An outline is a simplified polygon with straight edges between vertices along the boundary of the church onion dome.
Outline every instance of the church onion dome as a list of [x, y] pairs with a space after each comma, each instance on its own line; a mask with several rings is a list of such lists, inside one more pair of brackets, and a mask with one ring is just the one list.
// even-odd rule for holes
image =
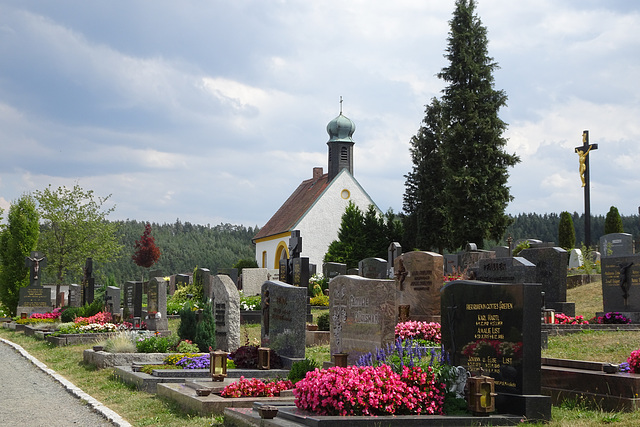
[[328, 123], [327, 127], [327, 131], [330, 137], [329, 142], [355, 142], [352, 140], [352, 136], [355, 131], [355, 124], [348, 118], [340, 113], [340, 115], [335, 118]]

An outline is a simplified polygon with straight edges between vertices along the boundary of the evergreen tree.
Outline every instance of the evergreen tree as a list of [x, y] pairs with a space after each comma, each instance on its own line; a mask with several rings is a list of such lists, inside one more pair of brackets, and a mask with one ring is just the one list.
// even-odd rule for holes
[[155, 240], [153, 236], [151, 236], [151, 224], [147, 221], [143, 234], [140, 239], [135, 241], [135, 252], [132, 258], [134, 260], [135, 264], [141, 267], [148, 268], [157, 262], [160, 257], [160, 250], [155, 244]]
[[570, 212], [563, 211], [560, 215], [560, 221], [558, 227], [558, 238], [559, 246], [568, 251], [571, 251], [575, 246], [575, 239], [576, 241], [574, 225]]
[[198, 345], [201, 352], [206, 352], [216, 350], [216, 345], [215, 322], [213, 314], [213, 309], [210, 303], [205, 303], [203, 307], [202, 316], [196, 327], [193, 342]]
[[360, 259], [367, 258], [362, 256], [365, 252], [366, 248], [365, 243], [365, 233], [363, 228], [364, 216], [359, 208], [351, 202], [349, 202], [341, 219], [341, 225], [338, 234], [338, 240], [332, 242], [329, 247], [324, 259], [325, 262], [337, 262], [347, 264], [347, 268], [356, 268]]
[[445, 247], [449, 246], [450, 227], [447, 217], [445, 201], [445, 179], [444, 160], [442, 150], [443, 131], [445, 127], [442, 118], [442, 106], [435, 97], [426, 108], [423, 123], [416, 136], [412, 137], [410, 150], [413, 163], [413, 170], [406, 175], [406, 189], [403, 201], [403, 210], [409, 214], [404, 218], [403, 224], [405, 229], [405, 240], [409, 242], [412, 248], [418, 248], [426, 250], [436, 249], [439, 253], [443, 253]]
[[[424, 122], [427, 135], [420, 134], [415, 138], [425, 140], [425, 152], [431, 151], [437, 153], [430, 156], [416, 156], [420, 159], [428, 159], [437, 165], [442, 164], [442, 186], [421, 192], [420, 186], [425, 184], [420, 174], [429, 173], [427, 166], [414, 163], [414, 169], [407, 179], [407, 195], [405, 207], [409, 216], [416, 215], [414, 220], [417, 236], [427, 232], [440, 233], [444, 235], [439, 243], [433, 243], [433, 239], [428, 239], [423, 243], [432, 246], [446, 245], [451, 250], [464, 246], [468, 242], [475, 242], [482, 248], [485, 239], [500, 240], [511, 220], [505, 213], [506, 206], [512, 198], [507, 186], [508, 174], [507, 168], [519, 162], [519, 158], [504, 151], [506, 140], [502, 135], [507, 126], [498, 116], [499, 109], [506, 104], [507, 97], [504, 91], [494, 89], [493, 71], [499, 67], [488, 54], [487, 31], [475, 13], [475, 2], [471, 0], [457, 0], [452, 18], [445, 57], [450, 63], [437, 75], [447, 83], [441, 101], [433, 101], [426, 111]], [[441, 205], [444, 221], [431, 225], [424, 214], [418, 215], [422, 206]], [[415, 150], [418, 144], [412, 144]]]
[[8, 222], [0, 233], [0, 301], [9, 311], [11, 315], [16, 315], [20, 288], [29, 285], [29, 269], [25, 264], [25, 259], [36, 247], [39, 234], [39, 218], [34, 199], [29, 195], [24, 195], [11, 205], [7, 217]]
[[611, 206], [609, 211], [606, 216], [604, 228], [604, 234], [617, 233], [624, 233], [623, 227], [623, 223], [617, 208], [613, 206]]

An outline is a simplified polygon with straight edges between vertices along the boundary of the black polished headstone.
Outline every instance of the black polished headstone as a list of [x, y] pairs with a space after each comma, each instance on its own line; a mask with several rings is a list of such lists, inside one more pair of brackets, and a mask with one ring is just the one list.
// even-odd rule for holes
[[347, 265], [343, 263], [329, 262], [323, 264], [323, 276], [329, 280], [339, 275], [343, 275], [347, 274]]
[[373, 257], [371, 258], [366, 258], [360, 261], [358, 265], [358, 269], [362, 277], [376, 279], [388, 279], [387, 263], [384, 259], [380, 258]]
[[442, 343], [454, 366], [464, 366], [475, 375], [482, 368], [483, 374], [494, 378], [496, 393], [496, 410], [501, 413], [522, 415], [531, 420], [549, 420], [551, 416], [551, 402], [549, 397], [541, 395], [541, 359], [540, 350], [541, 334], [540, 313], [542, 288], [540, 284], [508, 284], [473, 281], [453, 281], [442, 288], [441, 302], [442, 318]]
[[628, 255], [630, 256], [603, 257], [601, 261], [602, 292], [604, 312], [640, 312], [640, 255]]
[[292, 281], [294, 286], [304, 287], [307, 288], [309, 283], [310, 275], [310, 271], [309, 258], [305, 257], [299, 258], [294, 258], [292, 264]]

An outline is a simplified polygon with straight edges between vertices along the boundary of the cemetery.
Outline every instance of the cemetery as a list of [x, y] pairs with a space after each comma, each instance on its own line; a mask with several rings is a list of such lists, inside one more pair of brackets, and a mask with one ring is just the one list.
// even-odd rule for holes
[[[349, 275], [344, 265], [323, 265], [323, 274], [308, 275], [306, 287], [271, 279], [258, 269], [246, 271], [263, 279], [260, 290], [247, 297], [227, 274], [212, 274], [207, 268], [195, 268], [193, 276], [154, 277], [146, 281], [127, 281], [121, 288], [112, 286], [88, 292], [85, 284], [69, 286], [64, 299], [53, 300], [52, 290], [34, 281], [20, 294], [20, 315], [3, 324], [4, 329], [56, 346], [82, 349], [82, 364], [112, 373], [110, 378], [144, 393], [174, 402], [184, 411], [203, 417], [222, 417], [230, 425], [258, 425], [267, 418], [297, 425], [354, 425], [372, 415], [390, 425], [514, 425], [522, 422], [553, 422], [552, 407], [575, 401], [615, 413], [638, 411], [640, 384], [640, 351], [629, 352], [628, 360], [589, 360], [544, 356], [556, 340], [591, 332], [603, 334], [640, 333], [639, 311], [634, 284], [640, 283], [635, 254], [625, 252], [600, 256], [601, 280], [567, 289], [567, 273], [583, 267], [569, 267], [568, 253], [557, 247], [535, 242], [512, 258], [496, 251], [479, 251], [471, 244], [453, 260], [432, 252], [403, 252], [397, 243], [389, 247], [391, 264], [381, 259], [363, 259], [356, 275]], [[567, 296], [595, 284], [602, 292], [601, 305], [587, 318]], [[258, 323], [241, 323], [241, 312], [256, 313]], [[296, 281], [285, 265], [279, 275]], [[366, 378], [374, 383], [366, 388], [358, 384]], [[478, 402], [472, 399], [474, 387], [478, 387]], [[175, 282], [173, 296], [167, 284]], [[199, 333], [209, 338], [203, 345]], [[171, 313], [170, 304], [181, 307]], [[326, 341], [314, 336], [325, 333]], [[386, 384], [384, 391], [374, 384]]]

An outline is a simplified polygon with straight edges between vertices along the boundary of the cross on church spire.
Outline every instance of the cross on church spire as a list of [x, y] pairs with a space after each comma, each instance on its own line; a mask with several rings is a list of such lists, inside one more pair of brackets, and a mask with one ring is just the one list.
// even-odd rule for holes
[[343, 100], [342, 96], [340, 96], [340, 102], [339, 100], [340, 106], [340, 114], [342, 114], [342, 110]]

